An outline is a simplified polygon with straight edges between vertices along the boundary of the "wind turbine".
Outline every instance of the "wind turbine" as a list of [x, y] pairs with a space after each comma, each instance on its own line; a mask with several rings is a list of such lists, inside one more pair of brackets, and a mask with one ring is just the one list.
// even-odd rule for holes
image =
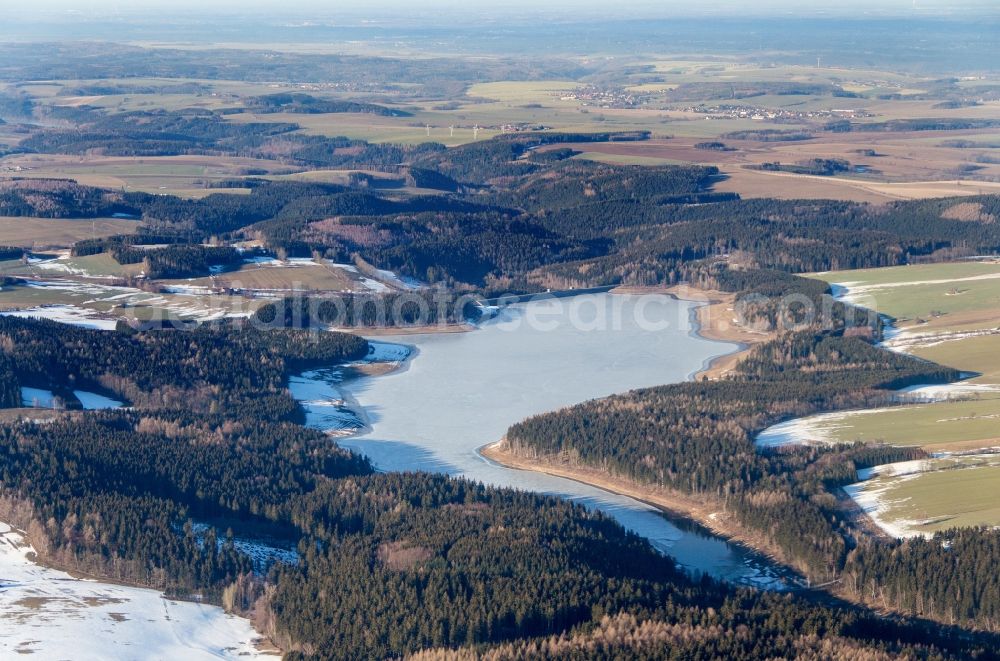
[[478, 136], [479, 128], [477, 123], [473, 128], [474, 136], [474, 140], [478, 140]]
[[430, 134], [430, 126], [428, 123], [426, 126], [426, 134], [429, 138]]
[[454, 137], [454, 125], [453, 125], [449, 127], [450, 133], [450, 137]]

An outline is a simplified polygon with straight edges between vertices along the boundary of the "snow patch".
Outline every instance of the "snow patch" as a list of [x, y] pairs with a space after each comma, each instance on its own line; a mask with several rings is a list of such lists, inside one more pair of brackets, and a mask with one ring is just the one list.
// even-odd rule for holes
[[[291, 565], [298, 565], [299, 557], [297, 550], [272, 545], [260, 540], [247, 539], [233, 536], [233, 545], [237, 550], [249, 556], [253, 562], [254, 570], [264, 575], [275, 562], [280, 562]], [[211, 526], [205, 523], [193, 523], [192, 528], [199, 543], [203, 543], [205, 534]], [[217, 547], [221, 549], [226, 541], [225, 533], [217, 530]]]
[[971, 398], [979, 395], [1000, 392], [1000, 384], [979, 384], [963, 382], [957, 382], [946, 384], [924, 385], [911, 386], [898, 390], [900, 401], [942, 401], [958, 399]]
[[202, 604], [165, 599], [157, 591], [75, 578], [64, 572], [33, 563], [34, 551], [21, 533], [0, 522], [0, 570], [3, 597], [0, 601], [0, 656], [7, 658], [19, 654], [35, 654], [34, 658], [83, 660], [155, 658], [195, 660], [279, 658], [259, 651], [254, 644], [259, 638], [247, 620], [226, 614], [221, 608]]
[[68, 305], [53, 305], [9, 311], [0, 312], [1, 315], [24, 318], [46, 319], [80, 327], [101, 330], [115, 330], [117, 320], [97, 317], [97, 312], [67, 304]]
[[405, 276], [400, 276], [391, 271], [377, 268], [376, 272], [381, 280], [396, 286], [397, 288], [411, 291], [418, 290], [424, 287], [424, 284], [418, 280]]
[[819, 444], [839, 442], [836, 436], [838, 430], [851, 427], [846, 421], [853, 417], [884, 412], [893, 409], [889, 408], [868, 409], [827, 413], [798, 418], [773, 425], [759, 433], [755, 439], [755, 444], [761, 448], [770, 448], [796, 444]]
[[385, 284], [376, 280], [362, 276], [359, 280], [364, 287], [373, 292], [382, 293], [390, 291], [390, 288]]
[[253, 264], [266, 267], [271, 267], [290, 268], [308, 266], [316, 266], [317, 262], [311, 258], [305, 258], [295, 257], [282, 260], [269, 256], [254, 256], [250, 257], [245, 257], [243, 261], [248, 264]]
[[23, 406], [34, 408], [46, 408], [50, 409], [55, 408], [55, 396], [52, 392], [47, 390], [29, 387], [21, 387], [21, 397]]
[[98, 394], [80, 390], [74, 390], [73, 392], [85, 410], [101, 410], [122, 408], [123, 403], [118, 401]]

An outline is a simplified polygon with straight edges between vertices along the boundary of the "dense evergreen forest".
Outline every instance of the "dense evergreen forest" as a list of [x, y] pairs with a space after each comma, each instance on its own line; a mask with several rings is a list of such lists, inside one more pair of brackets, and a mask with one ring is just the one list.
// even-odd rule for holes
[[46, 389], [65, 396], [68, 402], [75, 400], [70, 391], [78, 389], [106, 392], [142, 408], [214, 412], [222, 409], [267, 420], [299, 420], [302, 412], [284, 387], [288, 372], [309, 364], [335, 363], [361, 358], [368, 353], [368, 345], [361, 337], [339, 333], [316, 333], [300, 330], [260, 331], [249, 325], [197, 329], [189, 332], [133, 332], [126, 330], [100, 334], [54, 322], [32, 321], [3, 316], [0, 320], [0, 342], [7, 360], [0, 367], [5, 368], [4, 381], [12, 390], [24, 386]]
[[[593, 466], [635, 482], [718, 499], [747, 526], [765, 534], [783, 553], [787, 562], [818, 581], [832, 580], [842, 570], [847, 547], [840, 521], [844, 513], [827, 493], [830, 488], [857, 481], [855, 471], [870, 460], [869, 451], [858, 448], [811, 448], [761, 454], [752, 439], [761, 430], [784, 419], [832, 409], [885, 405], [891, 401], [890, 389], [914, 383], [933, 383], [957, 378], [957, 373], [912, 358], [883, 351], [860, 339], [804, 332], [790, 333], [757, 348], [730, 378], [646, 389], [534, 417], [510, 428], [506, 438], [510, 449], [523, 457], [554, 457], [584, 466]], [[911, 458], [913, 451], [884, 448], [879, 457]]]
[[245, 98], [244, 102], [248, 109], [256, 113], [272, 113], [283, 112], [307, 114], [332, 113], [365, 113], [383, 116], [404, 117], [412, 114], [402, 110], [389, 108], [381, 105], [369, 103], [323, 99], [305, 93], [277, 93], [262, 96]]
[[[0, 318], [0, 344], [5, 391], [16, 385], [102, 387], [119, 396], [132, 393], [132, 409], [98, 412], [64, 412], [50, 422], [10, 422], [0, 425], [0, 517], [26, 529], [39, 552], [49, 562], [187, 596], [194, 593], [251, 617], [294, 658], [386, 658], [442, 647], [509, 656], [543, 645], [553, 657], [580, 658], [596, 640], [609, 655], [657, 657], [670, 648], [695, 657], [759, 658], [765, 655], [830, 651], [929, 658], [990, 658], [1000, 640], [924, 623], [886, 620], [851, 606], [825, 606], [800, 597], [737, 589], [706, 579], [693, 581], [647, 544], [606, 517], [563, 500], [425, 474], [376, 474], [366, 461], [337, 447], [328, 437], [250, 406], [220, 405], [234, 388], [249, 396], [280, 384], [284, 375], [301, 365], [354, 359], [365, 350], [364, 341], [350, 336], [226, 328], [138, 332], [73, 329], [50, 322]], [[274, 563], [266, 574], [238, 549], [233, 539], [257, 534], [298, 548], [297, 564]], [[911, 373], [912, 367], [902, 358], [897, 364], [871, 361], [893, 379]], [[134, 392], [170, 388], [184, 395], [172, 401], [136, 396]], [[192, 391], [199, 390], [207, 406], [190, 406]], [[631, 628], [643, 632], [640, 641], [625, 633]], [[199, 534], [195, 524], [211, 526]]]

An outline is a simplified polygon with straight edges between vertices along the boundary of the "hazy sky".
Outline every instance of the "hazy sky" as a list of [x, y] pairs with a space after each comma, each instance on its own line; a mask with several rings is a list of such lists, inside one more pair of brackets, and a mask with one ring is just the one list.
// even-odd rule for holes
[[25, 2], [2, 0], [0, 5], [9, 4], [5, 11], [24, 17], [38, 13], [76, 11], [87, 13], [121, 12], [130, 14], [161, 11], [182, 12], [259, 12], [353, 17], [368, 14], [375, 16], [386, 14], [418, 14], [422, 12], [443, 11], [465, 14], [479, 13], [505, 15], [533, 12], [542, 6], [546, 13], [564, 9], [570, 15], [610, 13], [653, 16], [726, 14], [730, 15], [771, 14], [813, 16], [819, 15], [860, 16], [878, 14], [947, 13], [953, 15], [996, 11], [998, 3], [994, 0], [711, 0], [694, 3], [689, 0], [624, 0], [614, 3], [603, 0], [487, 0], [158, 0], [33, 0]]

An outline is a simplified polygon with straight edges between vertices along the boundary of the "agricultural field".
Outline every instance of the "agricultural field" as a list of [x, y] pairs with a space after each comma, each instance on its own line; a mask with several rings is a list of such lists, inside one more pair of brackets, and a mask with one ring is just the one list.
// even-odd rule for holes
[[[882, 71], [828, 67], [753, 64], [724, 58], [683, 60], [675, 58], [642, 60], [613, 74], [612, 69], [595, 77], [497, 81], [471, 84], [462, 92], [443, 98], [411, 95], [412, 87], [401, 81], [383, 81], [384, 89], [376, 97], [322, 85], [191, 79], [54, 80], [18, 86], [44, 106], [97, 107], [109, 112], [194, 109], [233, 112], [225, 118], [234, 123], [283, 122], [297, 123], [302, 134], [408, 144], [432, 141], [452, 146], [488, 139], [506, 131], [540, 129], [579, 132], [645, 130], [655, 138], [649, 143], [587, 145], [588, 158], [630, 164], [699, 163], [719, 166], [726, 177], [716, 187], [721, 192], [736, 192], [745, 197], [820, 198], [874, 202], [1000, 191], [1000, 171], [996, 128], [940, 131], [831, 133], [823, 126], [841, 115], [860, 123], [922, 118], [991, 120], [1000, 117], [1000, 102], [989, 100], [973, 105], [941, 106], [936, 97], [940, 80]], [[114, 163], [100, 157], [87, 157], [86, 162], [39, 164], [22, 176], [66, 176], [82, 183], [198, 197], [205, 194], [205, 182], [239, 176], [241, 168], [280, 174], [281, 166], [275, 162], [236, 163], [234, 159], [188, 158], [176, 162], [142, 159], [145, 163]], [[256, 112], [245, 99], [278, 92], [300, 92], [324, 99], [372, 101], [408, 112], [408, 116], [393, 117], [362, 113]], [[852, 170], [834, 177], [759, 171], [763, 163], [795, 164], [817, 158], [844, 160]], [[726, 133], [764, 129], [803, 132], [812, 139], [781, 142], [726, 138]], [[828, 92], [775, 93], [766, 86], [780, 83], [839, 87], [858, 96], [833, 95]], [[760, 85], [761, 93], [729, 98], [722, 93], [730, 85]], [[77, 94], [88, 89], [159, 89], [160, 93]], [[723, 140], [732, 151], [697, 150], [696, 142]], [[275, 49], [293, 52], [325, 52], [323, 45], [285, 45]], [[717, 86], [675, 98], [678, 86]], [[2, 159], [0, 173], [19, 162]], [[957, 140], [984, 147], [955, 146]]]
[[[978, 334], [913, 348], [910, 352], [922, 358], [951, 366], [964, 371], [977, 373], [981, 375], [971, 380], [970, 383], [995, 385], [1000, 383], [1000, 336], [991, 332], [990, 334]], [[1000, 318], [996, 322], [1000, 327]]]
[[47, 254], [37, 254], [24, 263], [18, 262], [3, 262], [3, 274], [34, 277], [42, 279], [55, 277], [80, 276], [99, 279], [122, 278], [139, 275], [142, 270], [142, 264], [120, 264], [108, 253], [76, 257], [70, 256], [69, 251], [65, 250], [59, 253]]
[[60, 219], [21, 217], [8, 217], [0, 216], [0, 236], [4, 245], [10, 245], [33, 249], [37, 251], [70, 246], [79, 240], [134, 233], [139, 224], [133, 220], [110, 218], [88, 219]]
[[[944, 400], [901, 407], [821, 415], [794, 421], [792, 432], [800, 438], [821, 442], [862, 442], [921, 447], [933, 455], [929, 460], [875, 468], [872, 475], [847, 490], [886, 532], [895, 536], [929, 535], [954, 526], [1000, 525], [1000, 507], [995, 496], [1000, 488], [1000, 454], [976, 454], [1000, 449], [1000, 270], [1000, 261], [982, 260], [814, 274], [819, 278], [846, 288], [845, 298], [895, 317], [900, 331], [885, 342], [889, 347], [972, 374], [970, 379], [950, 386], [916, 389], [911, 396], [930, 396]], [[975, 209], [961, 208], [956, 213], [973, 214]]]
[[[729, 131], [764, 128], [761, 123], [748, 120], [722, 120], [700, 121], [666, 118], [658, 124], [644, 127], [657, 133], [669, 133], [671, 137], [635, 143], [602, 143], [570, 146], [588, 153], [588, 157], [627, 162], [631, 158], [635, 164], [695, 163], [718, 166], [725, 177], [715, 186], [719, 192], [735, 192], [744, 197], [764, 197], [784, 199], [812, 198], [881, 203], [897, 200], [969, 195], [1000, 192], [1000, 164], [972, 163], [980, 151], [940, 146], [941, 136], [931, 143], [907, 134], [857, 134], [847, 138], [818, 131], [811, 140], [787, 142], [759, 142], [751, 140], [735, 140], [723, 137]], [[755, 169], [766, 163], [794, 164], [815, 158], [845, 161], [858, 171], [832, 176], [819, 176]], [[695, 145], [706, 141], [721, 141], [728, 151], [698, 149]], [[974, 165], [977, 169], [973, 180], [962, 168]], [[876, 157], [861, 154], [868, 149], [875, 150]]]
[[884, 530], [898, 537], [925, 536], [954, 527], [1000, 526], [1000, 503], [996, 496], [1000, 478], [1000, 455], [975, 455], [953, 457], [877, 467], [872, 477], [849, 488], [850, 493]]
[[20, 310], [19, 315], [53, 319], [102, 327], [109, 324], [112, 328], [116, 319], [147, 321], [157, 319], [207, 320], [230, 316], [248, 316], [264, 301], [199, 289], [166, 287], [164, 291], [157, 291], [161, 287], [150, 287], [151, 291], [76, 279], [30, 280], [28, 284], [4, 287], [0, 292], [0, 311]]
[[996, 328], [1000, 323], [1000, 262], [993, 260], [970, 260], [961, 262], [915, 265], [888, 268], [820, 273], [813, 276], [827, 282], [847, 288], [844, 299], [875, 309], [896, 319], [897, 327], [903, 330], [902, 338], [918, 334], [973, 331]]
[[146, 281], [137, 286], [123, 286], [120, 279], [141, 273], [141, 264], [120, 265], [107, 254], [75, 258], [64, 255], [44, 259], [34, 258], [26, 265], [17, 260], [0, 262], [0, 273], [27, 277], [25, 283], [0, 288], [0, 311], [24, 310], [30, 316], [112, 325], [116, 319], [147, 321], [158, 319], [204, 320], [251, 315], [264, 302], [298, 291], [353, 292], [384, 292], [405, 286], [388, 273], [372, 277], [363, 274], [354, 266], [304, 258], [284, 260], [261, 258], [236, 270], [201, 278]]
[[897, 446], [919, 446], [930, 452], [956, 452], [1000, 445], [1000, 392], [986, 391], [978, 396], [970, 394], [971, 399], [910, 405], [892, 408], [819, 415], [797, 421], [796, 433], [800, 439], [816, 442], [832, 443], [845, 442], [885, 443]]
[[247, 193], [249, 188], [215, 188], [209, 186], [215, 182], [261, 173], [280, 174], [297, 171], [271, 160], [215, 156], [113, 157], [25, 154], [8, 156], [0, 159], [0, 177], [72, 179], [81, 184], [113, 189], [178, 195], [184, 197], [201, 197], [214, 193]]
[[325, 260], [297, 259], [286, 262], [275, 260], [262, 264], [246, 264], [237, 270], [225, 272], [208, 277], [181, 281], [162, 281], [170, 285], [198, 287], [248, 289], [263, 292], [290, 291], [314, 291], [318, 290], [339, 292], [366, 291], [370, 289], [363, 284], [368, 280], [363, 278], [353, 266], [331, 264]]
[[679, 164], [681, 161], [651, 156], [608, 153], [598, 151], [578, 153], [574, 158], [612, 164], [653, 166]]

